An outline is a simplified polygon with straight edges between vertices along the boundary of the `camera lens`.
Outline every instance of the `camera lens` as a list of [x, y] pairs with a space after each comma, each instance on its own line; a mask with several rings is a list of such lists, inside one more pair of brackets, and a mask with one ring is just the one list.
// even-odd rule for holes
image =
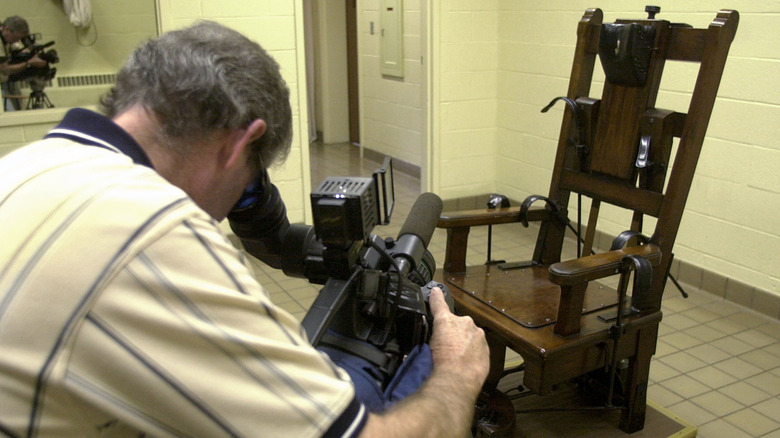
[[430, 280], [431, 282], [436, 267], [435, 260], [431, 252], [426, 250], [416, 268], [408, 274], [407, 278], [420, 286], [425, 286]]

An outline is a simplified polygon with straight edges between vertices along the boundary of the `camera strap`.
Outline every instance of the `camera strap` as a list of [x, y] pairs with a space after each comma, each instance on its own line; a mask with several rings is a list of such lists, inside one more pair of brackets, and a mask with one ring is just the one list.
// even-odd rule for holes
[[388, 363], [388, 357], [381, 351], [372, 345], [366, 342], [338, 335], [331, 331], [324, 334], [319, 345], [338, 349], [343, 351], [363, 358], [381, 369], [385, 369]]

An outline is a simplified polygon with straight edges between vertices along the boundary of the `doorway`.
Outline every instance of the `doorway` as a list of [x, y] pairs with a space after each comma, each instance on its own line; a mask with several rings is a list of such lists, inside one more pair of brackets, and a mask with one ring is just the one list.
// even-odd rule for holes
[[[429, 89], [428, 34], [429, 0], [424, 0], [418, 8], [404, 9], [404, 16], [408, 25], [403, 37], [409, 51], [404, 59], [409, 69], [406, 77], [398, 78], [383, 76], [378, 69], [379, 55], [376, 51], [382, 34], [378, 6], [384, 3], [361, 0], [304, 0], [304, 4], [312, 10], [311, 26], [306, 29], [307, 46], [311, 46], [313, 64], [307, 66], [315, 90], [310, 90], [310, 120], [319, 132], [317, 139], [324, 144], [347, 143], [358, 145], [369, 155], [393, 156], [402, 171], [402, 166], [422, 178], [421, 185], [429, 187], [431, 144], [429, 137]], [[409, 90], [417, 90], [419, 96], [412, 95]]]
[[346, 28], [347, 62], [348, 98], [349, 132], [349, 142], [356, 145], [360, 145], [360, 121], [358, 65], [358, 42], [357, 19], [357, 0], [346, 0]]

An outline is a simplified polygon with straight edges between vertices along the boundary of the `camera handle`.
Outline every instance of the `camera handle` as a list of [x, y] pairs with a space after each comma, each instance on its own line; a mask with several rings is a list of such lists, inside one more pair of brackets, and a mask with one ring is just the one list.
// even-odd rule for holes
[[355, 270], [347, 280], [338, 279], [332, 277], [328, 279], [306, 314], [302, 321], [302, 325], [312, 345], [316, 347], [320, 342], [323, 336], [331, 325], [334, 318], [346, 301], [362, 270], [360, 268]]

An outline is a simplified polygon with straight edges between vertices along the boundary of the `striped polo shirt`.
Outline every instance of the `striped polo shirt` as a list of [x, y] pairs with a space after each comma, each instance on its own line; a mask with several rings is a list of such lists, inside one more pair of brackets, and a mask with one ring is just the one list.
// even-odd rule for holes
[[354, 389], [346, 373], [308, 343], [297, 319], [272, 304], [240, 252], [232, 246], [214, 221], [182, 191], [159, 176], [138, 144], [111, 120], [90, 111], [75, 109], [44, 139], [13, 152], [0, 160], [0, 400], [0, 432], [12, 436], [266, 436], [308, 437], [357, 435], [367, 419], [366, 409], [354, 398]]

